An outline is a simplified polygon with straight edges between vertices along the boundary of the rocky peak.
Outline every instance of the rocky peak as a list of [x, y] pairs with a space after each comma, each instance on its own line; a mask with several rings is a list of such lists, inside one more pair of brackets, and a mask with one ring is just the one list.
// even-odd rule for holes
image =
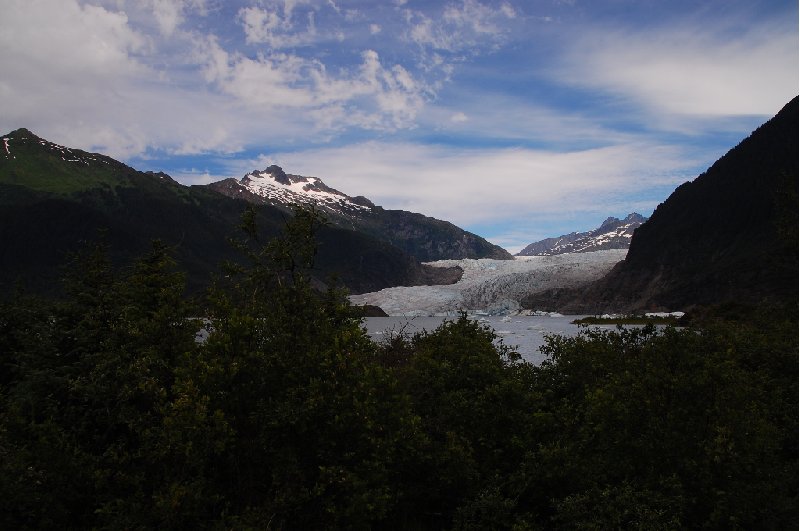
[[621, 222], [622, 221], [618, 218], [614, 217], [608, 217], [600, 226], [599, 228], [600, 230], [608, 228], [612, 226], [618, 226]]
[[518, 255], [523, 256], [546, 256], [569, 253], [588, 252], [609, 249], [625, 249], [629, 248], [633, 231], [641, 225], [647, 219], [637, 213], [631, 213], [622, 220], [615, 217], [608, 217], [598, 228], [591, 231], [580, 233], [574, 232], [569, 234], [532, 243], [523, 249]]
[[166, 173], [162, 171], [155, 172], [153, 171], [147, 171], [143, 173], [162, 181], [169, 182], [175, 184], [180, 184], [174, 180], [171, 176]]
[[26, 128], [20, 128], [11, 132], [7, 136], [8, 138], [21, 139], [25, 139], [40, 140], [40, 138]]
[[286, 185], [290, 185], [291, 183], [290, 179], [281, 167], [276, 165], [271, 165], [266, 168], [262, 174], [265, 173], [271, 175], [275, 181], [281, 184]]
[[288, 174], [279, 166], [272, 165], [261, 171], [254, 171], [246, 175], [234, 184], [226, 182], [212, 183], [209, 187], [227, 195], [235, 197], [246, 197], [253, 202], [273, 204], [278, 206], [309, 205], [313, 204], [329, 213], [350, 216], [359, 211], [368, 211], [373, 207], [363, 201], [355, 201], [345, 194], [328, 186], [320, 178]]

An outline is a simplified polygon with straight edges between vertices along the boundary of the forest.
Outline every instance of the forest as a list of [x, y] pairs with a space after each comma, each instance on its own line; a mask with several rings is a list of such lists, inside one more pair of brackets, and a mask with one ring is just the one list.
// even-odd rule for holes
[[[279, 237], [260, 239], [254, 210], [247, 210], [234, 245], [241, 259], [224, 264], [202, 297], [185, 296], [185, 276], [168, 247], [157, 241], [133, 264], [114, 266], [102, 238], [88, 244], [64, 266], [61, 296], [41, 299], [20, 289], [0, 303], [0, 523], [3, 529], [95, 528], [124, 529], [796, 529], [798, 524], [798, 347], [796, 306], [789, 308], [724, 306], [698, 313], [690, 327], [594, 329], [588, 327], [576, 337], [550, 337], [544, 349], [549, 359], [539, 367], [526, 363], [488, 329], [463, 315], [433, 331], [410, 336], [399, 331], [378, 344], [365, 335], [358, 312], [333, 281], [323, 290], [311, 278], [316, 251], [315, 234], [324, 222], [314, 210], [298, 210]], [[195, 338], [201, 327], [210, 332], [203, 342]]]

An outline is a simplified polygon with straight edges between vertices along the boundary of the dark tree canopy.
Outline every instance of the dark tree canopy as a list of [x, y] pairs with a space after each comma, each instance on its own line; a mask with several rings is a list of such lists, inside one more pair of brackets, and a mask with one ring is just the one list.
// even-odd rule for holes
[[[550, 337], [544, 350], [549, 360], [538, 368], [524, 362], [486, 328], [464, 316], [412, 337], [394, 333], [381, 344], [370, 341], [341, 290], [314, 288], [315, 235], [325, 224], [315, 211], [305, 211], [289, 219], [281, 236], [261, 240], [254, 211], [245, 216], [236, 246], [242, 259], [226, 266], [205, 298], [189, 300], [184, 295], [185, 276], [166, 246], [157, 241], [132, 265], [114, 268], [103, 243], [85, 248], [64, 271], [64, 297], [56, 300], [33, 299], [20, 292], [0, 305], [0, 526], [5, 529], [90, 528], [363, 529], [676, 529], [791, 529], [797, 527], [797, 319], [738, 311], [738, 321], [707, 319], [692, 329], [652, 328], [586, 331], [574, 338]], [[204, 342], [194, 336], [203, 327], [210, 332]]]

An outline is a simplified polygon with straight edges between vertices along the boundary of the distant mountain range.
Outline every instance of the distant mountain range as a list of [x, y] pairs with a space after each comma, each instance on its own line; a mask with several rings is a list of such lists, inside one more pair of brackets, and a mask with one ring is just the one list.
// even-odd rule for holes
[[605, 277], [585, 288], [553, 290], [531, 294], [522, 301], [525, 307], [534, 309], [542, 307], [569, 313], [617, 312], [651, 310], [685, 310], [697, 306], [725, 303], [778, 304], [796, 312], [798, 303], [798, 161], [798, 98], [794, 98], [774, 117], [760, 127], [693, 181], [679, 186], [634, 233], [626, 259], [618, 264]]
[[362, 198], [351, 198], [326, 186], [319, 179], [289, 176], [277, 167], [247, 175], [241, 182], [231, 179], [207, 186], [182, 186], [164, 173], [141, 172], [109, 157], [54, 144], [23, 128], [4, 135], [0, 147], [0, 270], [0, 294], [6, 294], [17, 285], [36, 292], [54, 292], [65, 260], [86, 242], [105, 238], [114, 263], [124, 263], [146, 251], [152, 239], [160, 239], [170, 246], [182, 268], [186, 270], [191, 291], [203, 289], [222, 261], [238, 258], [227, 240], [235, 234], [241, 215], [248, 203], [258, 204], [258, 222], [264, 239], [280, 232], [292, 205], [314, 201], [330, 216], [332, 224], [320, 231], [315, 276], [322, 283], [334, 276], [355, 294], [391, 286], [454, 282], [459, 272], [428, 267], [419, 262], [438, 259], [475, 257], [512, 258], [506, 251], [449, 223], [410, 212], [385, 210]]
[[[206, 186], [183, 186], [163, 173], [141, 172], [109, 157], [53, 144], [22, 128], [1, 137], [0, 165], [0, 295], [7, 295], [16, 285], [33, 292], [54, 292], [66, 258], [86, 242], [103, 238], [108, 242], [112, 261], [122, 264], [146, 251], [152, 239], [160, 239], [169, 245], [187, 275], [190, 291], [201, 291], [222, 261], [237, 258], [229, 242], [248, 203], [257, 205], [260, 236], [265, 240], [280, 232], [293, 205], [315, 203], [332, 222], [320, 232], [315, 279], [322, 284], [334, 276], [355, 294], [373, 292], [387, 287], [450, 283], [460, 278], [461, 268], [434, 268], [420, 262], [448, 259], [483, 258], [512, 259], [506, 251], [447, 222], [410, 212], [383, 209], [362, 196], [351, 197], [327, 186], [318, 178], [286, 174], [278, 165]], [[592, 313], [690, 309], [696, 306], [723, 303], [773, 303], [797, 310], [798, 300], [798, 101], [797, 97], [693, 181], [680, 186], [647, 220], [634, 213], [621, 220], [609, 218], [597, 230], [534, 242], [519, 254], [543, 256], [629, 248], [626, 258], [601, 279], [585, 286], [568, 285], [528, 294], [519, 301], [524, 308], [554, 310], [564, 313]]]
[[586, 232], [575, 232], [557, 237], [544, 239], [530, 244], [517, 254], [517, 256], [550, 256], [560, 254], [590, 252], [611, 249], [628, 249], [635, 229], [645, 222], [646, 218], [637, 213], [631, 213], [622, 220], [615, 217], [609, 217], [596, 229]]

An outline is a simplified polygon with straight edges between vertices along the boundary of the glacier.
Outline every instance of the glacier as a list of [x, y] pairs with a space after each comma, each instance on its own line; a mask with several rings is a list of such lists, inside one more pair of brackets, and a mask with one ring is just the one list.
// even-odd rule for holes
[[527, 295], [553, 288], [574, 287], [600, 278], [627, 255], [627, 249], [609, 249], [599, 251], [543, 256], [518, 256], [513, 260], [479, 259], [444, 260], [426, 263], [435, 267], [460, 267], [464, 272], [461, 279], [453, 285], [393, 287], [374, 292], [350, 296], [350, 301], [355, 305], [371, 305], [379, 307], [390, 316], [452, 316], [461, 311], [474, 314], [501, 315], [520, 313], [520, 300]]

